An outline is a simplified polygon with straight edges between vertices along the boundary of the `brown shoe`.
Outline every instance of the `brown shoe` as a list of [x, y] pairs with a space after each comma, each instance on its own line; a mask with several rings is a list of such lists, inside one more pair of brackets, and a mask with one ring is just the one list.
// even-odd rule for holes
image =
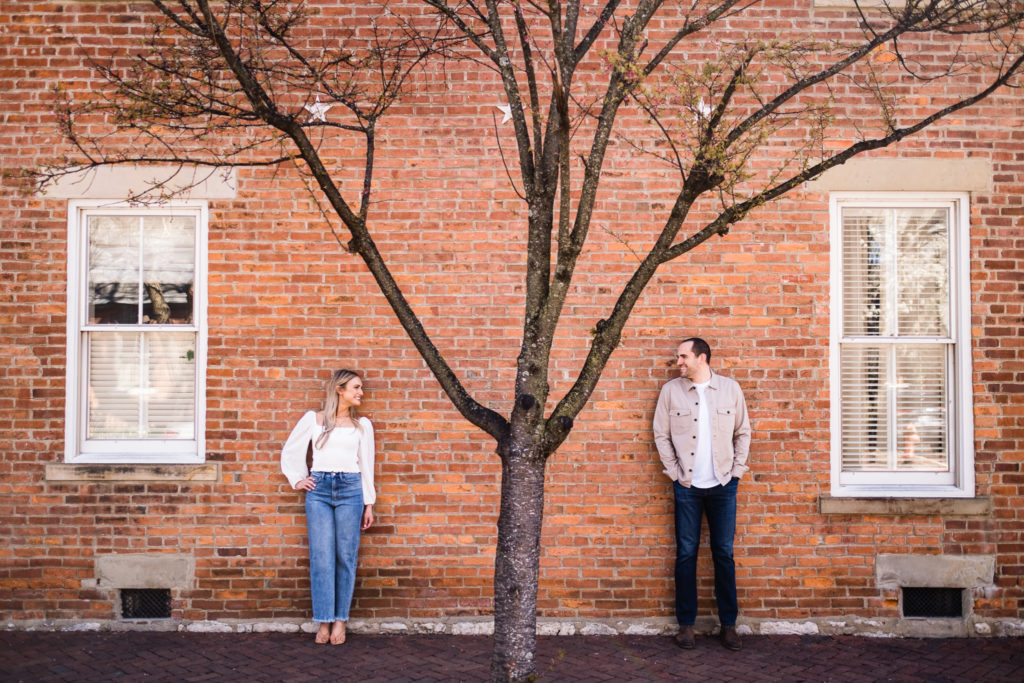
[[742, 645], [741, 641], [735, 626], [722, 626], [721, 631], [720, 638], [723, 646], [732, 651], [737, 651], [741, 649]]
[[681, 626], [679, 632], [674, 637], [674, 641], [676, 645], [683, 649], [693, 649], [695, 646], [695, 638], [693, 626]]

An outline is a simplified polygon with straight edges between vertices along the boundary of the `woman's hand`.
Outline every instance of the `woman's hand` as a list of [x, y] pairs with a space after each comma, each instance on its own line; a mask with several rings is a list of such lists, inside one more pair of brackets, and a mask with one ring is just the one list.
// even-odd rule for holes
[[362, 519], [361, 529], [365, 531], [367, 529], [373, 524], [375, 519], [372, 507], [372, 505], [367, 505], [364, 507], [364, 511]]
[[315, 489], [316, 485], [314, 480], [311, 476], [307, 476], [307, 477], [303, 479], [296, 483], [294, 488], [303, 490], [307, 491], [311, 491]]

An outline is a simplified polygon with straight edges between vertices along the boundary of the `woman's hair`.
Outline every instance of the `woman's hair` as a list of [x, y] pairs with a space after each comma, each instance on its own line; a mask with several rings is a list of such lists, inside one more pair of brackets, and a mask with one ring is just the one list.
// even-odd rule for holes
[[[335, 423], [339, 400], [338, 389], [345, 386], [351, 379], [362, 378], [357, 372], [346, 369], [337, 369], [325, 383], [325, 397], [323, 407], [324, 432], [316, 439], [316, 447], [321, 448], [326, 442], [335, 427]], [[348, 411], [350, 418], [357, 429], [362, 430], [356, 406], [349, 406]]]

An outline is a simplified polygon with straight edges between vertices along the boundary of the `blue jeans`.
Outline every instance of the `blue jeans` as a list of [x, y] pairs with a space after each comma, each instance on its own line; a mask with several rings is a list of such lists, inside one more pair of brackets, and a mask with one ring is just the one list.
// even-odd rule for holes
[[306, 493], [305, 502], [308, 529], [313, 619], [318, 622], [347, 621], [354, 588], [363, 509], [361, 474], [342, 472], [312, 472], [316, 488]]
[[681, 626], [694, 625], [697, 613], [697, 562], [702, 516], [707, 515], [710, 543], [714, 567], [714, 586], [720, 622], [723, 626], [735, 625], [738, 613], [733, 546], [736, 522], [736, 495], [739, 479], [733, 478], [728, 484], [706, 489], [692, 487], [687, 488], [674, 481], [675, 519], [677, 549], [675, 569], [676, 603], [676, 617]]

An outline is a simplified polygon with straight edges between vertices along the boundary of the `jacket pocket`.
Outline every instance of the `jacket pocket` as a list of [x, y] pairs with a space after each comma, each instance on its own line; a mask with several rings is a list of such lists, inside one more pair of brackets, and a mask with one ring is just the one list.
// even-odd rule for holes
[[694, 430], [696, 423], [696, 415], [688, 408], [672, 409], [669, 414], [670, 420], [670, 429], [673, 434], [685, 434]]
[[717, 434], [730, 443], [735, 427], [736, 408], [717, 408], [715, 418], [715, 427]]

